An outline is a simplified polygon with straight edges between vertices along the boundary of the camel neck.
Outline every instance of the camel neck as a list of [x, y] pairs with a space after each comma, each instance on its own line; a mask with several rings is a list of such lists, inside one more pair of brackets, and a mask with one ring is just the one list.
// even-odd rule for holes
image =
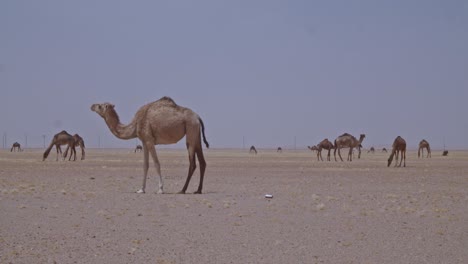
[[112, 110], [108, 111], [108, 113], [105, 117], [105, 121], [112, 133], [117, 137], [121, 139], [129, 139], [136, 138], [136, 123], [134, 118], [131, 123], [127, 125], [121, 124], [120, 121], [119, 117], [113, 108]]

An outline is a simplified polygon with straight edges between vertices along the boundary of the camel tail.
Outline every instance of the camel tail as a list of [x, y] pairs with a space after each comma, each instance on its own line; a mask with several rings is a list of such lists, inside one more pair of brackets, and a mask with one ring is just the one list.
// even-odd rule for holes
[[199, 120], [201, 124], [202, 130], [203, 140], [207, 148], [209, 148], [209, 144], [206, 139], [205, 133], [205, 129], [204, 124], [201, 118], [199, 116]]

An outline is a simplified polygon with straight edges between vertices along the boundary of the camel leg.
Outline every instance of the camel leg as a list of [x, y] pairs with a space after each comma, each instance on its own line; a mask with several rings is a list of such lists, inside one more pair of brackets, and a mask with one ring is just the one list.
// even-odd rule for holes
[[82, 152], [81, 160], [84, 160], [85, 158], [85, 152], [84, 147], [81, 147], [81, 154]]
[[72, 154], [74, 155], [74, 157], [73, 161], [76, 161], [76, 148], [74, 147], [72, 147], [72, 153], [70, 155], [70, 159]]
[[143, 169], [144, 171], [142, 187], [141, 189], [136, 192], [138, 193], [145, 193], [146, 183], [147, 176], [149, 165], [149, 154], [148, 147], [145, 145], [143, 149], [144, 155]]
[[56, 150], [57, 154], [56, 157], [56, 161], [58, 161], [59, 151], [61, 155], [61, 152], [62, 154], [60, 147], [61, 146], [56, 145]]
[[206, 166], [206, 161], [205, 161], [203, 152], [201, 144], [201, 142], [199, 148], [197, 148], [196, 155], [197, 155], [200, 167], [200, 181], [198, 189], [195, 193], [196, 194], [200, 194], [202, 193], [203, 183]]
[[317, 156], [320, 157], [320, 160], [323, 161], [323, 158], [321, 152], [323, 150], [319, 149], [321, 150], [318, 150]]
[[157, 174], [159, 177], [159, 181], [158, 194], [162, 194], [163, 192], [163, 182], [160, 165], [157, 155], [155, 146], [153, 144], [152, 147], [149, 148], [149, 152], [151, 155], [153, 159], [154, 164], [156, 169]]
[[353, 150], [354, 149], [350, 147], [348, 154], [348, 156], [347, 161], [352, 161]]
[[[188, 151], [189, 157], [189, 169], [187, 178], [182, 190], [178, 193], [182, 194], [185, 194], [192, 176], [196, 168], [195, 153], [195, 149], [187, 144]], [[200, 191], [200, 187], [199, 185], [199, 189]]]
[[342, 161], [343, 161], [340, 150], [341, 148], [338, 149], [338, 154], [341, 160]]
[[331, 149], [329, 149], [328, 152], [327, 157], [327, 161], [330, 161], [330, 157]]
[[335, 148], [334, 152], [334, 156], [336, 162], [337, 161], [336, 156], [337, 148]]
[[406, 151], [405, 149], [402, 153], [402, 159], [404, 159], [404, 165], [402, 166], [406, 167]]

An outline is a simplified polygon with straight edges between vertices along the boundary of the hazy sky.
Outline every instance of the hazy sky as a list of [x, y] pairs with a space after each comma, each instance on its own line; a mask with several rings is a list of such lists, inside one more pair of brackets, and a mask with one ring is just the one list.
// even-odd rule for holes
[[345, 131], [358, 137], [361, 132], [367, 135], [363, 146], [389, 147], [398, 134], [407, 140], [409, 148], [415, 148], [421, 139], [426, 138], [434, 148], [442, 148], [444, 141], [448, 149], [468, 149], [468, 0], [314, 1], [310, 0], [180, 1], [103, 1], [10, 1], [0, 1], [0, 133], [7, 136], [8, 148], [16, 140], [24, 145], [27, 136], [28, 147], [42, 147], [44, 134], [48, 144], [55, 133], [64, 130], [82, 135], [88, 147], [97, 147], [99, 138], [101, 147], [134, 147], [135, 140], [126, 141], [114, 138], [101, 117], [89, 110], [92, 103], [113, 102], [123, 124], [129, 123], [140, 106], [168, 95], [180, 105], [188, 107], [198, 113], [204, 121], [208, 140], [212, 147], [242, 147], [244, 136], [246, 146], [293, 148], [295, 137], [298, 149], [315, 144], [325, 138], [334, 139]]

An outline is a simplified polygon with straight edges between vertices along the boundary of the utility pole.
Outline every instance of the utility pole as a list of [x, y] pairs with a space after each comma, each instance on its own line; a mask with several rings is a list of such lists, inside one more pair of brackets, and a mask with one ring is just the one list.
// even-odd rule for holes
[[245, 136], [243, 136], [243, 151], [245, 148]]
[[25, 147], [23, 148], [27, 148], [28, 146], [28, 137], [26, 133], [25, 136]]
[[98, 148], [100, 148], [100, 136], [98, 136]]
[[294, 136], [294, 150], [296, 150], [296, 136]]
[[45, 145], [46, 135], [42, 135], [43, 139], [43, 146], [45, 149], [46, 146]]

